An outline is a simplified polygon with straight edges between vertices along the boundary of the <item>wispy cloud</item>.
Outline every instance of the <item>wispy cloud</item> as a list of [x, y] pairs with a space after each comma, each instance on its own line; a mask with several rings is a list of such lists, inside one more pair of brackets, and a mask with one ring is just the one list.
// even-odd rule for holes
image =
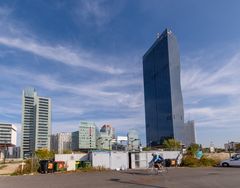
[[[126, 70], [123, 69], [118, 66], [116, 67], [112, 61], [114, 59], [107, 57], [102, 56], [99, 54], [95, 54], [82, 48], [81, 45], [77, 46], [72, 46], [68, 44], [52, 44], [47, 41], [40, 39], [31, 31], [30, 27], [28, 27], [21, 22], [19, 22], [11, 17], [11, 14], [14, 10], [7, 7], [0, 7], [0, 27], [2, 28], [0, 32], [0, 45], [27, 52], [41, 57], [52, 61], [56, 63], [60, 63], [64, 65], [73, 67], [89, 69], [91, 71], [108, 74], [117, 75], [125, 73]], [[95, 2], [90, 2], [94, 4]], [[94, 10], [98, 8], [95, 7]]]
[[23, 37], [21, 38], [14, 38], [4, 37], [0, 36], [0, 44], [10, 47], [19, 49], [24, 51], [29, 52], [42, 57], [62, 63], [66, 65], [86, 68], [97, 72], [100, 72], [112, 74], [122, 74], [123, 70], [119, 68], [115, 68], [111, 66], [101, 64], [98, 60], [93, 57], [93, 55], [83, 50], [79, 50], [77, 51], [73, 49], [63, 46], [58, 45], [56, 46], [45, 45], [31, 39]]
[[64, 115], [69, 115], [66, 118], [72, 117], [73, 115], [80, 116], [85, 113], [90, 113], [96, 111], [101, 111], [105, 110], [105, 113], [110, 112], [114, 109], [119, 109], [117, 110], [125, 109], [125, 112], [132, 112], [136, 113], [140, 107], [142, 109], [143, 99], [143, 93], [139, 90], [133, 92], [128, 88], [130, 87], [141, 84], [138, 79], [126, 79], [123, 77], [118, 79], [108, 80], [91, 83], [85, 83], [75, 84], [69, 83], [65, 81], [60, 81], [58, 75], [37, 74], [33, 72], [28, 71], [18, 68], [13, 68], [10, 70], [4, 66], [0, 66], [2, 72], [2, 76], [6, 78], [10, 84], [15, 83], [20, 86], [25, 87], [24, 84], [26, 85], [31, 79], [31, 85], [37, 87], [50, 92], [54, 94], [60, 93], [64, 93], [64, 96], [55, 96], [53, 100], [54, 104], [53, 113], [58, 117]]
[[114, 0], [110, 1], [106, 0], [93, 0], [87, 1], [82, 0], [78, 1], [76, 8], [75, 6], [74, 14], [76, 21], [81, 21], [81, 23], [84, 23], [88, 25], [96, 25], [97, 27], [104, 26], [113, 20], [116, 15], [120, 12], [124, 5], [124, 1], [118, 1]]
[[[198, 126], [211, 127], [239, 127], [240, 120], [238, 116], [238, 112], [240, 111], [240, 79], [239, 75], [240, 69], [240, 52], [236, 52], [234, 55], [224, 60], [224, 64], [220, 65], [215, 71], [205, 69], [199, 66], [191, 67], [189, 63], [189, 68], [185, 68], [182, 73], [182, 81], [184, 101], [187, 103], [185, 109], [186, 116], [187, 118], [189, 113], [195, 119]], [[201, 58], [205, 61], [208, 62], [208, 57], [201, 57], [197, 59], [200, 61]], [[215, 57], [215, 62], [211, 62], [217, 64], [219, 57]]]

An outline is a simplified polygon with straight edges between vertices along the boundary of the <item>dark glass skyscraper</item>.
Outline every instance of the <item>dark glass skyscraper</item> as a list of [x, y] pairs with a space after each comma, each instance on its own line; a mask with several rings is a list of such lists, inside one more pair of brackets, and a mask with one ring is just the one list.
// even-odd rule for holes
[[148, 146], [161, 144], [165, 138], [174, 138], [180, 141], [183, 141], [184, 127], [184, 117], [183, 102], [180, 81], [180, 62], [179, 51], [177, 41], [174, 35], [170, 30], [166, 29], [156, 40], [149, 50], [145, 54], [143, 57], [143, 68], [144, 84], [145, 106], [146, 134]]

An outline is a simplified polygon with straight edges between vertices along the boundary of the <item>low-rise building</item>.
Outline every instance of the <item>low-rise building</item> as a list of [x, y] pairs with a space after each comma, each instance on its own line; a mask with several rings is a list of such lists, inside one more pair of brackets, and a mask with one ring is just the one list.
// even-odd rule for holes
[[16, 146], [17, 136], [17, 132], [16, 134], [17, 129], [15, 125], [8, 123], [0, 123], [0, 157], [3, 156], [4, 156], [4, 152], [5, 150], [5, 155], [8, 156], [8, 148]]
[[0, 147], [5, 147], [5, 145], [8, 147], [16, 146], [17, 134], [16, 132], [17, 130], [16, 126], [12, 124], [6, 123], [0, 123]]
[[233, 142], [229, 142], [225, 144], [224, 143], [224, 147], [226, 152], [231, 151], [237, 151], [238, 150], [237, 145], [240, 144], [240, 142], [235, 142], [231, 141]]

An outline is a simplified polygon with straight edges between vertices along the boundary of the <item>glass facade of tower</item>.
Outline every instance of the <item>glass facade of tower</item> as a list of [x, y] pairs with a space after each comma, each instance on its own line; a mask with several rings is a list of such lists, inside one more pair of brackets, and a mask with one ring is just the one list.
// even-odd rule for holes
[[180, 62], [178, 46], [177, 41], [175, 37], [171, 31], [166, 29], [157, 39], [150, 49], [146, 52], [143, 58], [143, 67], [144, 85], [145, 107], [146, 133], [147, 144], [148, 146], [161, 144], [164, 140], [168, 138], [174, 138], [182, 142], [183, 138], [184, 121], [183, 102], [180, 81]]
[[96, 145], [97, 133], [98, 132], [95, 123], [89, 122], [80, 122], [79, 131], [73, 132], [72, 133], [72, 150], [83, 150], [96, 149]]

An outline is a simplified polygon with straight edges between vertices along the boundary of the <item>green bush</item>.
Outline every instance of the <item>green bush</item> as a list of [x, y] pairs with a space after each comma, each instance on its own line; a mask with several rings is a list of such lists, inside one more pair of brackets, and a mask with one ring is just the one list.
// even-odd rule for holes
[[54, 152], [50, 151], [49, 151], [46, 149], [40, 149], [36, 151], [35, 152], [36, 157], [40, 160], [50, 160], [54, 158]]
[[193, 156], [193, 158], [196, 154], [196, 153], [199, 149], [199, 145], [197, 144], [191, 144], [187, 149], [187, 154]]
[[201, 166], [199, 160], [198, 159], [193, 157], [189, 155], [188, 156], [184, 156], [184, 158], [182, 160], [181, 166], [192, 167], [197, 167]]
[[203, 156], [200, 160], [190, 155], [187, 155], [186, 157], [185, 155], [182, 161], [181, 166], [192, 167], [211, 167], [216, 166], [220, 163], [218, 162], [220, 161], [216, 160]]
[[202, 166], [209, 166], [207, 167], [213, 166], [217, 166], [218, 165], [220, 161], [219, 160], [211, 159], [213, 158], [208, 158], [204, 156], [200, 159], [200, 162]]
[[144, 146], [143, 151], [151, 151], [153, 149], [150, 147], [145, 147]]

